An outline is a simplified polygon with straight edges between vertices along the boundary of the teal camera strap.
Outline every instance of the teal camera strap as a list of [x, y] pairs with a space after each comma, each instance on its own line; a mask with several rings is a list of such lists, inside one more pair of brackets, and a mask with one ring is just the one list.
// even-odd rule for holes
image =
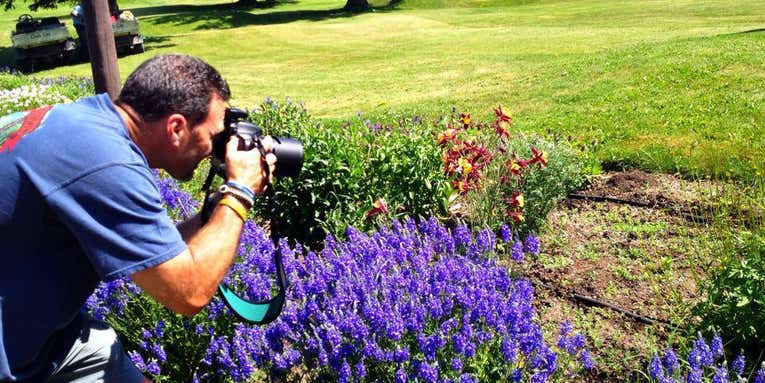
[[219, 292], [225, 303], [234, 314], [241, 319], [247, 322], [261, 325], [270, 323], [279, 316], [285, 303], [286, 287], [286, 282], [284, 269], [282, 263], [282, 258], [278, 247], [275, 242], [275, 253], [274, 257], [277, 271], [277, 282], [279, 290], [278, 294], [267, 301], [253, 302], [249, 301], [239, 296], [226, 285], [222, 283], [219, 287]]
[[[237, 294], [225, 283], [220, 284], [218, 290], [226, 306], [240, 319], [249, 323], [261, 325], [267, 324], [275, 320], [280, 314], [286, 301], [286, 294], [287, 286], [285, 273], [278, 241], [278, 232], [275, 220], [271, 220], [271, 227], [270, 238], [274, 246], [274, 258], [277, 274], [278, 294], [267, 301], [250, 301]], [[208, 218], [203, 212], [210, 211], [209, 205], [210, 186], [215, 175], [220, 172], [212, 165], [210, 171], [202, 189], [206, 191], [201, 222], [205, 223]], [[269, 185], [265, 193], [268, 200], [268, 208], [270, 215], [274, 217], [274, 197], [273, 186]]]

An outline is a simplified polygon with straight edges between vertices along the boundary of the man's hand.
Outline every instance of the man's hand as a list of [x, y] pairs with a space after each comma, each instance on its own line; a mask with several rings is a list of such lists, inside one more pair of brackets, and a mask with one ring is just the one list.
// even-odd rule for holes
[[268, 185], [271, 184], [276, 162], [276, 156], [271, 153], [274, 143], [270, 136], [264, 137], [261, 141], [263, 145], [264, 152], [267, 153], [265, 157], [265, 162], [269, 168], [271, 177], [270, 179], [266, 179], [266, 173], [264, 169], [263, 162], [260, 151], [256, 149], [245, 151], [238, 150], [239, 138], [233, 135], [227, 144], [226, 151], [226, 170], [229, 181], [233, 181], [249, 187], [255, 194], [259, 194], [263, 193]]

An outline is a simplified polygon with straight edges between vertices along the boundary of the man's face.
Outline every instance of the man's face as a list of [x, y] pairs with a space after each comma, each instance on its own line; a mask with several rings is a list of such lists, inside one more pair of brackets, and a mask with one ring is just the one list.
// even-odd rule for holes
[[176, 171], [170, 174], [176, 178], [183, 181], [190, 180], [193, 176], [195, 170], [201, 161], [212, 153], [212, 140], [214, 136], [224, 131], [224, 121], [226, 106], [226, 102], [221, 99], [217, 94], [214, 94], [211, 100], [207, 117], [195, 126], [189, 128], [190, 130], [181, 146], [180, 157], [177, 162]]

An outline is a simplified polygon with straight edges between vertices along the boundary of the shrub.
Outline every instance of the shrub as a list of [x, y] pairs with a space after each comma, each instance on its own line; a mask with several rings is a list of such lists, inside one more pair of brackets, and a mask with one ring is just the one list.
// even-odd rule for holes
[[[515, 224], [516, 231], [521, 235], [538, 232], [546, 223], [548, 214], [560, 200], [565, 199], [569, 193], [580, 188], [585, 180], [582, 170], [582, 163], [575, 150], [564, 142], [548, 141], [537, 135], [531, 134], [519, 134], [507, 143], [507, 152], [499, 154], [487, 171], [487, 176], [482, 188], [472, 196], [470, 204], [472, 208], [470, 213], [471, 221], [491, 227], [495, 227], [505, 219], [503, 212], [489, 207], [501, 205], [500, 196], [512, 196], [512, 192], [517, 189], [524, 198], [524, 220]], [[501, 182], [502, 177], [508, 174], [507, 163], [512, 160], [513, 152], [518, 158], [533, 159], [536, 155], [532, 150], [546, 154], [546, 166], [538, 166], [522, 173], [519, 186]]]
[[705, 327], [718, 329], [728, 338], [745, 347], [760, 349], [764, 346], [765, 332], [765, 231], [732, 230], [727, 234], [731, 236], [723, 245], [720, 265], [712, 272], [703, 287], [707, 294], [707, 299], [697, 307], [697, 313], [703, 316]]
[[[426, 382], [527, 381], [569, 380], [583, 368], [593, 368], [583, 335], [574, 334], [569, 323], [564, 323], [555, 346], [545, 341], [533, 307], [534, 291], [528, 280], [513, 278], [506, 268], [498, 266], [490, 254], [508, 246], [506, 233], [500, 233], [499, 242], [490, 229], [472, 233], [466, 226], [458, 226], [451, 232], [432, 218], [417, 224], [412, 218], [367, 235], [349, 227], [347, 242], [328, 236], [321, 252], [304, 251], [299, 245], [291, 249], [284, 240], [279, 244], [290, 285], [286, 309], [274, 323], [261, 327], [239, 323], [217, 296], [204, 312], [191, 319], [175, 316], [138, 292], [134, 286], [123, 280], [103, 284], [87, 304], [95, 316], [105, 318], [125, 337], [132, 361], [155, 381], [232, 381], [263, 380], [264, 374], [292, 381], [419, 381]], [[225, 280], [250, 299], [265, 299], [271, 294], [274, 246], [263, 230], [248, 221], [240, 246], [240, 257]], [[163, 196], [176, 201], [191, 201], [179, 197], [172, 181], [160, 182]], [[190, 210], [179, 206], [174, 211], [181, 212]]]
[[492, 125], [477, 124], [472, 121], [469, 114], [452, 114], [439, 137], [439, 142], [444, 148], [445, 173], [452, 178], [453, 192], [461, 194], [462, 198], [452, 198], [452, 210], [474, 226], [497, 228], [509, 217], [513, 218], [513, 228], [518, 236], [536, 232], [545, 224], [547, 215], [559, 200], [563, 199], [571, 191], [580, 187], [584, 181], [583, 164], [573, 149], [564, 142], [559, 141], [549, 142], [536, 135], [510, 134], [511, 119], [500, 106], [495, 110], [496, 118]]
[[307, 245], [319, 245], [327, 233], [341, 235], [348, 224], [364, 230], [370, 229], [376, 221], [368, 218], [367, 212], [373, 209], [374, 201], [383, 200], [389, 217], [396, 218], [407, 216], [427, 216], [444, 212], [443, 205], [446, 183], [440, 172], [440, 158], [427, 125], [417, 119], [400, 119], [396, 125], [376, 125], [357, 119], [338, 127], [329, 127], [316, 123], [302, 106], [291, 102], [281, 103], [268, 99], [250, 115], [269, 134], [277, 136], [291, 136], [303, 141], [305, 152], [305, 164], [298, 180], [284, 179], [279, 181], [276, 187], [276, 211], [274, 217], [269, 217], [265, 203], [260, 203], [255, 207], [260, 216], [272, 218], [286, 231], [280, 234], [300, 240]]

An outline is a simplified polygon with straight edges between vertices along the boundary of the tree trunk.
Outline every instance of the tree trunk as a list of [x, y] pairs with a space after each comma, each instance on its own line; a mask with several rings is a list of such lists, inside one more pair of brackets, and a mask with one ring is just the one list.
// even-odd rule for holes
[[88, 46], [95, 89], [97, 94], [105, 92], [113, 99], [118, 96], [120, 89], [120, 79], [114, 38], [107, 0], [84, 0], [83, 5], [87, 34]]
[[368, 0], [347, 0], [347, 2], [344, 8], [347, 10], [365, 10], [369, 8], [370, 7], [367, 1]]

